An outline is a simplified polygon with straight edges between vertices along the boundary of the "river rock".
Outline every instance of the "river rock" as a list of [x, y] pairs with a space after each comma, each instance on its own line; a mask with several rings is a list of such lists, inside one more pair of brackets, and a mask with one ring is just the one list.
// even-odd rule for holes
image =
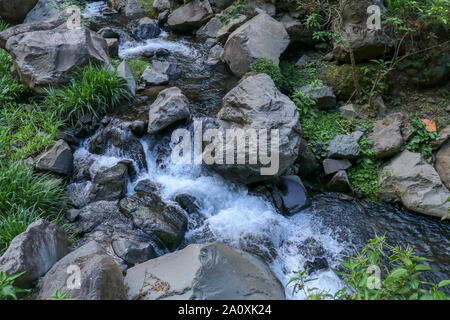
[[63, 140], [58, 140], [49, 151], [46, 152], [39, 156], [36, 162], [36, 168], [39, 170], [48, 171], [54, 173], [68, 176], [72, 173], [73, 167], [73, 155], [70, 146]]
[[14, 61], [15, 68], [22, 82], [26, 84], [29, 88], [39, 91], [51, 85], [56, 86], [68, 82], [71, 78], [72, 71], [89, 63], [109, 63], [108, 48], [104, 38], [86, 28], [70, 29], [57, 29], [45, 31], [35, 31], [29, 32], [15, 36], [9, 38], [6, 44], [6, 48], [10, 53]]
[[334, 139], [330, 141], [327, 148], [328, 156], [335, 159], [349, 159], [356, 158], [360, 152], [360, 148], [357, 142], [352, 136], [348, 135], [337, 135]]
[[392, 156], [400, 152], [403, 144], [403, 139], [402, 135], [401, 130], [403, 124], [404, 116], [402, 113], [394, 113], [381, 120], [376, 121], [373, 132], [369, 137], [369, 140], [373, 143], [372, 150], [378, 158], [387, 158]]
[[133, 33], [138, 39], [145, 40], [157, 37], [161, 32], [159, 25], [157, 20], [148, 18], [149, 17], [144, 17], [139, 20], [138, 25], [133, 31]]
[[154, 60], [151, 66], [147, 67], [144, 71], [141, 77], [144, 82], [148, 85], [156, 86], [166, 84], [171, 80], [175, 80], [180, 77], [182, 72], [180, 68], [175, 64], [170, 63], [166, 61], [162, 61]]
[[43, 275], [60, 259], [67, 253], [68, 240], [65, 232], [54, 224], [41, 219], [29, 225], [25, 232], [21, 233], [12, 240], [7, 250], [0, 258], [0, 269], [10, 275], [25, 272], [24, 274], [15, 280], [15, 285], [24, 288], [30, 288], [36, 280]]
[[215, 12], [218, 12], [224, 9], [225, 9], [231, 5], [232, 5], [234, 0], [209, 0], [210, 3], [212, 7]]
[[27, 14], [36, 4], [39, 0], [0, 0], [0, 17], [8, 22], [17, 23], [23, 22]]
[[121, 154], [125, 154], [136, 163], [138, 169], [148, 168], [147, 167], [145, 152], [140, 142], [131, 131], [129, 127], [129, 123], [122, 122], [118, 119], [114, 119], [104, 128], [90, 141], [88, 149], [93, 154], [103, 155], [112, 149]]
[[198, 29], [196, 33], [197, 37], [202, 38], [216, 38], [217, 34], [221, 27], [222, 22], [221, 21], [218, 17], [214, 17], [211, 19], [204, 25], [199, 29]]
[[342, 170], [346, 170], [352, 166], [351, 162], [347, 159], [342, 160], [330, 159], [325, 159], [323, 162], [323, 166], [325, 174], [326, 175], [332, 174]]
[[282, 24], [264, 13], [260, 13], [255, 17], [245, 23], [237, 29], [229, 36], [224, 48], [222, 58], [229, 66], [231, 70], [236, 76], [241, 77], [249, 70], [250, 64], [258, 58], [268, 58], [278, 65], [280, 56], [289, 44], [289, 37]]
[[164, 90], [159, 93], [154, 103], [150, 106], [149, 117], [148, 133], [153, 134], [163, 129], [176, 122], [187, 118], [190, 116], [189, 107], [189, 101], [186, 96], [182, 93], [180, 89], [176, 87], [172, 87]]
[[63, 6], [63, 2], [60, 0], [39, 0], [35, 6], [28, 13], [25, 18], [24, 23], [36, 22], [49, 20], [62, 11], [58, 8]]
[[285, 299], [284, 289], [282, 285], [269, 268], [262, 260], [245, 252], [233, 249], [221, 243], [209, 243], [207, 244], [193, 244], [179, 251], [159, 257], [138, 265], [128, 270], [125, 280], [128, 291], [128, 298], [132, 300], [141, 299], [148, 300], [171, 299], [204, 300], [272, 300]]
[[199, 211], [199, 207], [197, 203], [197, 199], [193, 196], [185, 193], [181, 193], [176, 195], [174, 199], [180, 206], [183, 209], [189, 214], [190, 214], [194, 213]]
[[297, 89], [306, 94], [310, 95], [310, 97], [316, 101], [316, 107], [323, 110], [327, 110], [332, 109], [336, 107], [336, 97], [331, 87], [325, 86], [319, 86], [307, 85]]
[[153, 5], [154, 8], [159, 12], [172, 9], [174, 5], [174, 1], [172, 0], [154, 0]]
[[277, 185], [279, 192], [280, 190], [283, 209], [282, 212], [287, 215], [294, 215], [311, 204], [311, 203], [306, 190], [301, 180], [298, 176], [290, 175], [292, 176], [287, 176], [281, 177], [281, 181]]
[[299, 154], [296, 163], [298, 166], [299, 171], [298, 173], [300, 177], [305, 178], [311, 177], [314, 173], [318, 167], [318, 164], [315, 156], [311, 149], [310, 149], [306, 140], [302, 138], [299, 150]]
[[117, 68], [117, 73], [118, 75], [126, 80], [126, 87], [129, 93], [133, 96], [135, 96], [136, 92], [136, 81], [132, 72], [127, 62], [125, 60], [121, 62]]
[[118, 28], [109, 27], [105, 27], [101, 29], [97, 32], [97, 33], [106, 39], [109, 38], [119, 39], [119, 43], [122, 44], [129, 43], [135, 40], [126, 32]]
[[124, 163], [119, 163], [109, 168], [102, 169], [97, 172], [93, 180], [92, 188], [90, 193], [90, 197], [91, 201], [108, 200], [113, 200], [122, 198], [126, 194], [126, 190], [128, 178], [128, 168]]
[[[301, 128], [299, 122], [299, 114], [295, 105], [287, 96], [279, 92], [271, 78], [266, 74], [251, 74], [240, 82], [237, 86], [227, 93], [223, 100], [222, 108], [219, 112], [218, 116], [222, 130], [231, 129], [256, 130], [257, 135], [262, 135], [261, 130], [267, 130], [267, 135], [271, 135], [271, 130], [279, 130], [279, 150], [278, 157], [279, 163], [278, 170], [261, 175], [261, 169], [269, 167], [269, 165], [263, 165], [260, 161], [256, 164], [251, 164], [246, 160], [246, 164], [228, 164], [221, 165], [215, 164], [212, 168], [231, 180], [246, 184], [272, 179], [273, 177], [282, 175], [288, 168], [292, 166], [297, 158], [301, 141]], [[228, 143], [225, 153], [234, 154], [234, 144]], [[246, 147], [245, 158], [250, 160], [250, 150]]]
[[157, 255], [151, 243], [139, 242], [133, 240], [125, 239], [120, 239], [112, 242], [112, 246], [114, 251], [116, 255], [122, 259], [127, 263], [132, 265], [144, 262], [157, 257]]
[[140, 229], [149, 235], [157, 237], [162, 245], [170, 250], [174, 250], [181, 242], [187, 229], [187, 218], [184, 212], [175, 205], [165, 203], [158, 195], [154, 193], [139, 192], [130, 197], [124, 198], [119, 202], [119, 208], [124, 214], [132, 219], [134, 227]]
[[419, 153], [415, 153], [405, 150], [394, 158], [383, 168], [379, 183], [383, 193], [382, 198], [386, 201], [401, 201], [406, 208], [410, 210], [428, 215], [439, 217], [443, 217], [447, 214], [450, 204], [443, 204], [450, 195], [450, 193], [442, 183], [438, 173], [430, 164], [427, 164]]
[[221, 62], [221, 55], [223, 51], [223, 47], [220, 45], [218, 44], [211, 48], [211, 49], [208, 55], [208, 58], [206, 62], [207, 65], [215, 65]]
[[436, 169], [439, 174], [441, 178], [441, 179], [448, 189], [450, 189], [450, 140], [443, 145], [437, 153], [436, 156]]
[[346, 192], [351, 191], [350, 183], [347, 175], [345, 170], [339, 170], [331, 179], [328, 183], [327, 188], [332, 191], [341, 192]]
[[231, 20], [225, 25], [221, 26], [219, 30], [217, 31], [216, 36], [217, 40], [224, 45], [226, 41], [231, 33], [234, 31], [248, 20], [247, 16], [240, 14], [235, 17], [231, 18]]
[[168, 19], [168, 24], [172, 29], [180, 31], [189, 31], [200, 27], [209, 20], [213, 16], [213, 12], [208, 0], [194, 0], [184, 4], [171, 13]]
[[[98, 242], [92, 241], [70, 253], [56, 263], [45, 276], [42, 280], [41, 289], [36, 299], [41, 300], [49, 299], [56, 294], [56, 291], [63, 292], [68, 291], [67, 297], [79, 300], [122, 300], [126, 299], [123, 274], [121, 270], [111, 257], [107, 255], [105, 250]], [[79, 288], [67, 289], [68, 282], [76, 287], [76, 276], [78, 267], [80, 271]]]
[[140, 0], [118, 0], [118, 3], [116, 0], [116, 9], [124, 13], [127, 18], [131, 19], [138, 19], [144, 17], [146, 13], [142, 3]]
[[316, 28], [308, 28], [303, 24], [301, 22], [298, 18], [298, 12], [293, 13], [289, 13], [284, 15], [280, 20], [283, 24], [290, 38], [290, 46], [295, 48], [300, 47], [310, 46], [314, 44], [318, 43], [318, 40], [313, 39], [313, 34]]

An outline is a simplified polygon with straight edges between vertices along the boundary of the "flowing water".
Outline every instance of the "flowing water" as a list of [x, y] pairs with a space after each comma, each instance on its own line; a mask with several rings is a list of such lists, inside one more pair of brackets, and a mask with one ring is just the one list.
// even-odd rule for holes
[[[427, 275], [427, 279], [436, 282], [450, 277], [450, 223], [418, 215], [388, 204], [377, 204], [364, 201], [345, 201], [337, 199], [334, 194], [319, 194], [314, 196], [310, 207], [290, 217], [279, 214], [271, 203], [249, 193], [245, 186], [236, 185], [209, 171], [205, 167], [193, 165], [175, 166], [170, 160], [170, 136], [147, 136], [140, 140], [144, 148], [148, 168], [138, 171], [138, 178], [128, 186], [130, 196], [136, 183], [144, 178], [161, 184], [161, 196], [168, 201], [173, 195], [181, 192], [193, 195], [198, 201], [199, 211], [189, 216], [189, 226], [181, 248], [191, 243], [202, 243], [212, 241], [220, 241], [232, 246], [258, 255], [264, 259], [283, 284], [287, 283], [293, 271], [305, 268], [305, 264], [319, 256], [327, 261], [328, 265], [312, 274], [319, 279], [311, 284], [316, 287], [334, 292], [344, 285], [329, 268], [338, 266], [338, 260], [349, 256], [355, 247], [360, 248], [376, 234], [386, 234], [391, 244], [410, 245], [420, 254], [434, 261], [430, 264], [437, 272]], [[174, 82], [190, 99], [193, 118], [201, 118], [215, 115], [220, 108], [221, 99], [237, 81], [223, 65], [213, 67], [205, 65], [208, 50], [200, 43], [187, 37], [171, 38], [165, 32], [158, 38], [139, 43], [121, 44], [120, 58], [133, 58], [147, 51], [163, 48], [170, 50], [171, 54], [168, 60], [179, 65], [183, 71], [182, 78]], [[75, 159], [94, 157], [95, 167], [112, 165], [128, 157], [112, 149], [102, 156], [88, 154], [87, 147], [88, 138], [75, 153]], [[304, 299], [301, 293], [293, 296], [290, 288], [285, 290], [289, 299]]]

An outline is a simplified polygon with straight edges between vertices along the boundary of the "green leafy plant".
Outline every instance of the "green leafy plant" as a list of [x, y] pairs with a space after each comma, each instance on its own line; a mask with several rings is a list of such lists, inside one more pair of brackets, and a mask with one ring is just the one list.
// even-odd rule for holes
[[24, 272], [8, 276], [4, 271], [0, 271], [0, 300], [17, 300], [17, 294], [30, 292], [29, 291], [31, 290], [27, 290], [16, 287], [14, 284], [15, 279], [16, 279], [24, 274]]
[[292, 96], [292, 101], [296, 104], [297, 108], [301, 115], [302, 116], [310, 116], [315, 117], [316, 115], [313, 108], [316, 104], [316, 102], [311, 96], [311, 94], [302, 92], [302, 91], [297, 90]]
[[228, 23], [232, 20], [236, 18], [241, 14], [244, 14], [247, 8], [247, 0], [241, 0], [237, 1], [234, 1], [236, 2], [232, 5], [226, 8], [219, 16], [220, 22], [221, 20], [221, 25], [222, 27], [228, 25]]
[[419, 279], [423, 272], [433, 271], [430, 267], [422, 263], [431, 260], [415, 255], [413, 250], [409, 245], [405, 248], [388, 245], [385, 236], [376, 236], [370, 240], [366, 246], [360, 250], [355, 250], [354, 255], [346, 260], [339, 261], [341, 268], [333, 271], [342, 279], [346, 286], [332, 295], [328, 292], [323, 291], [316, 288], [307, 288], [305, 284], [316, 279], [306, 277], [306, 271], [297, 271], [295, 276], [287, 283], [294, 286], [294, 292], [302, 289], [308, 299], [333, 299], [356, 300], [445, 300], [450, 298], [440, 289], [450, 284], [450, 280], [444, 280], [437, 284], [432, 283]]
[[429, 158], [432, 153], [431, 141], [435, 140], [439, 135], [437, 131], [433, 132], [426, 131], [426, 126], [418, 119], [412, 119], [410, 122], [412, 126], [412, 130], [414, 135], [412, 139], [406, 144], [406, 149], [415, 152], [420, 152], [425, 159]]
[[90, 64], [76, 72], [68, 85], [62, 89], [52, 89], [46, 90], [46, 97], [43, 102], [43, 105], [56, 111], [61, 118], [73, 121], [78, 118], [87, 113], [100, 117], [117, 107], [125, 101], [130, 101], [132, 98], [130, 94], [125, 88], [125, 80], [117, 75], [117, 73], [106, 67], [101, 67]]
[[9, 27], [8, 23], [7, 23], [0, 18], [0, 32], [1, 32], [5, 30]]
[[51, 297], [50, 298], [54, 300], [73, 300], [71, 301], [78, 300], [75, 298], [71, 298], [67, 296], [70, 292], [68, 289], [67, 291], [63, 292], [62, 293], [60, 289], [57, 289], [55, 295]]

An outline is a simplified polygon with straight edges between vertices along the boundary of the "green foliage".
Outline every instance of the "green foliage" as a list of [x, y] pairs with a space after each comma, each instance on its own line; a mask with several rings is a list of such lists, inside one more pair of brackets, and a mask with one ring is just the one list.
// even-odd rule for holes
[[295, 276], [289, 281], [288, 285], [294, 284], [294, 293], [303, 290], [307, 299], [333, 299], [356, 300], [446, 300], [450, 298], [439, 289], [450, 284], [450, 280], [445, 280], [437, 284], [420, 280], [421, 274], [426, 271], [434, 271], [429, 267], [421, 262], [430, 260], [422, 257], [416, 256], [410, 246], [403, 248], [387, 244], [385, 236], [380, 237], [376, 236], [360, 251], [356, 250], [353, 256], [348, 259], [339, 262], [343, 268], [339, 270], [333, 270], [344, 282], [347, 286], [332, 295], [328, 292], [322, 291], [316, 288], [307, 288], [305, 284], [316, 279], [308, 278], [305, 271], [297, 271]]
[[329, 31], [315, 31], [313, 34], [313, 39], [324, 41], [330, 41], [335, 45], [346, 42], [345, 41], [345, 39], [342, 35]]
[[0, 18], [0, 32], [1, 32], [5, 30], [9, 27], [8, 23], [7, 23]]
[[371, 201], [379, 201], [379, 197], [381, 193], [381, 190], [379, 186], [380, 171], [381, 161], [376, 159], [375, 159], [373, 151], [371, 150], [372, 144], [365, 135], [363, 136], [359, 142], [361, 152], [359, 157], [356, 160], [356, 164], [347, 170], [349, 180], [352, 186], [359, 188]]
[[296, 90], [294, 94], [292, 96], [292, 101], [296, 104], [297, 108], [300, 113], [301, 116], [310, 116], [314, 117], [316, 115], [313, 109], [313, 108], [316, 104], [316, 102], [311, 96], [311, 94]]
[[259, 58], [253, 62], [250, 67], [251, 71], [259, 73], [265, 73], [269, 75], [272, 79], [274, 81], [275, 85], [279, 90], [289, 94], [289, 93], [293, 91], [293, 86], [281, 71], [280, 67], [274, 64], [270, 59], [264, 58]]
[[[317, 159], [321, 160], [327, 156], [326, 149], [330, 141], [340, 134], [348, 134], [352, 130], [348, 120], [336, 112], [327, 112], [318, 110], [311, 114], [299, 118], [303, 132], [303, 138], [308, 141], [308, 145], [315, 154]], [[317, 149], [316, 145], [319, 143], [321, 145], [321, 149]]]
[[228, 7], [219, 15], [219, 19], [221, 20], [221, 26], [226, 26], [232, 20], [236, 18], [241, 14], [245, 14], [247, 7], [247, 0], [241, 0], [237, 1], [234, 1], [236, 2], [232, 5]]
[[[360, 68], [360, 73], [361, 81], [364, 85], [361, 88], [361, 96], [357, 103], [371, 102], [373, 98], [379, 95], [383, 95], [388, 89], [388, 85], [386, 77], [389, 72], [389, 66], [390, 62], [387, 62], [381, 59], [373, 59], [369, 61], [373, 63], [369, 65], [362, 65]], [[377, 110], [374, 110], [376, 114]]]
[[51, 297], [50, 298], [54, 300], [76, 300], [78, 299], [67, 297], [67, 295], [71, 292], [68, 290], [62, 293], [60, 289], [57, 289], [55, 295]]
[[6, 249], [12, 239], [18, 234], [24, 231], [29, 224], [41, 218], [45, 218], [51, 220], [57, 219], [60, 213], [67, 208], [68, 201], [63, 184], [59, 179], [51, 179], [46, 175], [38, 175], [34, 173], [32, 168], [20, 162], [12, 162], [8, 163], [0, 162], [0, 251]]
[[[447, 219], [450, 214], [450, 208], [449, 206], [447, 214], [443, 217], [442, 218], [441, 220], [443, 220]], [[445, 204], [450, 203], [450, 196], [449, 199], [448, 197], [444, 203]]]
[[399, 25], [406, 25], [406, 21], [419, 20], [423, 20], [430, 24], [436, 24], [447, 25], [450, 14], [450, 3], [446, 0], [387, 0], [386, 3], [388, 11], [387, 14], [391, 17], [396, 17]]
[[17, 300], [17, 294], [29, 292], [29, 290], [25, 290], [14, 286], [14, 281], [19, 277], [24, 274], [24, 272], [8, 276], [4, 271], [0, 271], [0, 300]]
[[412, 126], [412, 130], [414, 135], [412, 139], [406, 144], [406, 149], [415, 152], [420, 152], [425, 159], [428, 159], [432, 154], [432, 148], [430, 143], [438, 137], [438, 132], [430, 132], [426, 130], [426, 126], [418, 119], [412, 119], [410, 122]]
[[26, 87], [13, 78], [10, 73], [10, 69], [12, 65], [12, 62], [8, 54], [4, 49], [0, 49], [0, 105], [12, 102], [24, 96], [27, 91]]
[[54, 89], [46, 90], [47, 95], [42, 104], [46, 107], [55, 110], [62, 119], [68, 119], [72, 121], [82, 116], [86, 113], [90, 113], [97, 117], [100, 117], [119, 106], [125, 100], [131, 101], [131, 95], [125, 88], [125, 80], [117, 75], [116, 71], [112, 71], [106, 67], [100, 67], [91, 64], [76, 72], [68, 85], [62, 89]]
[[150, 64], [146, 61], [138, 58], [134, 58], [136, 59], [128, 60], [127, 62], [133, 74], [136, 81], [138, 81], [145, 70]]

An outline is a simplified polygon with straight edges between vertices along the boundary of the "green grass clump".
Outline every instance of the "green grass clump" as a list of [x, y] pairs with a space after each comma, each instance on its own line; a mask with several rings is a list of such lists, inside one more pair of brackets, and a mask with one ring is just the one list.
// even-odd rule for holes
[[28, 92], [27, 88], [11, 76], [10, 71], [12, 66], [12, 62], [10, 58], [8, 53], [4, 50], [0, 49], [0, 106], [14, 101], [23, 97]]
[[43, 218], [49, 220], [53, 220], [57, 219], [61, 212], [67, 208], [68, 200], [66, 195], [64, 186], [60, 180], [56, 179], [51, 179], [46, 175], [37, 175], [32, 168], [20, 162], [9, 162], [11, 163], [0, 162], [0, 252], [5, 251], [11, 240], [26, 229], [28, 225], [37, 220]]
[[279, 67], [269, 59], [265, 58], [259, 58], [253, 62], [250, 66], [250, 70], [254, 72], [260, 73], [264, 73], [270, 76], [278, 90], [282, 91], [284, 93], [289, 94], [294, 91], [293, 85], [285, 76], [281, 71], [280, 67]]
[[101, 67], [90, 64], [89, 65], [75, 72], [72, 79], [68, 85], [61, 89], [54, 89], [46, 90], [46, 97], [43, 102], [45, 107], [57, 112], [61, 119], [67, 119], [72, 122], [87, 113], [92, 114], [97, 117], [104, 116], [107, 112], [116, 108], [124, 101], [131, 101], [131, 94], [125, 88], [125, 80], [117, 75], [116, 71], [112, 71], [106, 67]]
[[0, 32], [1, 32], [5, 30], [9, 27], [8, 23], [7, 23], [0, 18]]
[[148, 66], [150, 66], [150, 63], [144, 60], [138, 58], [134, 58], [136, 59], [128, 60], [127, 62], [137, 82], [140, 78], [143, 73]]

